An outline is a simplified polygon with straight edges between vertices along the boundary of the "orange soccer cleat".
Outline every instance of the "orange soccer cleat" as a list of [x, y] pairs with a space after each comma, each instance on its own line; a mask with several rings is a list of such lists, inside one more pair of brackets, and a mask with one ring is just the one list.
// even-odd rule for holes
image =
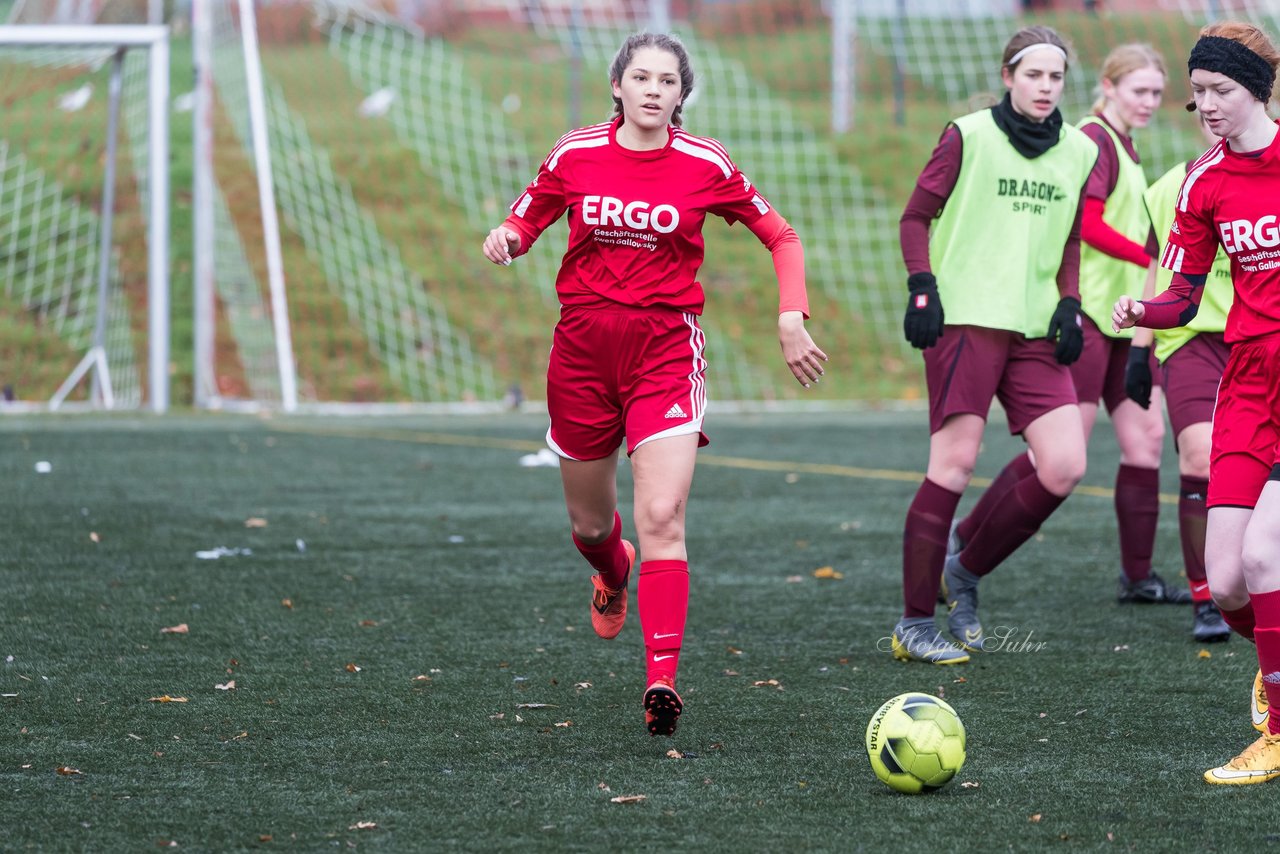
[[605, 639], [612, 639], [620, 633], [624, 625], [627, 607], [627, 583], [636, 555], [635, 547], [628, 541], [624, 539], [622, 543], [628, 559], [627, 573], [621, 587], [616, 590], [606, 587], [598, 573], [591, 578], [593, 589], [591, 611], [591, 624], [597, 635]]
[[651, 736], [661, 735], [668, 736], [673, 734], [684, 705], [671, 680], [660, 678], [654, 681], [645, 692], [643, 702], [646, 726]]

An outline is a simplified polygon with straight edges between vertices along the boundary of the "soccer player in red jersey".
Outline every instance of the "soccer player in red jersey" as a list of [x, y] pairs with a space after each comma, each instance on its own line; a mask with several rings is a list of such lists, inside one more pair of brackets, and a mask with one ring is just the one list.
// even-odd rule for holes
[[1121, 454], [1113, 492], [1122, 567], [1116, 597], [1122, 603], [1190, 603], [1189, 591], [1168, 583], [1151, 569], [1159, 509], [1159, 473], [1164, 433], [1160, 387], [1147, 388], [1144, 400], [1129, 400], [1125, 384], [1126, 366], [1133, 360], [1151, 364], [1151, 349], [1131, 347], [1132, 333], [1111, 331], [1111, 310], [1118, 296], [1140, 294], [1155, 247], [1142, 199], [1147, 183], [1132, 136], [1134, 130], [1146, 127], [1162, 100], [1167, 75], [1162, 57], [1149, 45], [1136, 43], [1115, 47], [1104, 60], [1100, 72], [1100, 95], [1091, 112], [1078, 126], [1098, 146], [1099, 156], [1085, 189], [1080, 284], [1085, 342], [1081, 358], [1071, 366], [1087, 442], [1097, 419], [1100, 399], [1106, 406]]
[[672, 35], [645, 33], [626, 38], [609, 69], [615, 115], [611, 121], [571, 131], [560, 138], [506, 220], [487, 235], [482, 252], [494, 264], [509, 264], [566, 212], [570, 236], [555, 285], [563, 309], [555, 330], [548, 371], [549, 446], [560, 456], [562, 481], [574, 544], [593, 568], [591, 618], [596, 634], [609, 639], [621, 632], [626, 614], [628, 580], [636, 551], [621, 535], [616, 480], [619, 448], [625, 438], [634, 478], [634, 518], [641, 556], [637, 594], [646, 658], [645, 718], [651, 735], [672, 735], [684, 705], [674, 686], [686, 620], [689, 583], [685, 533], [686, 509], [698, 448], [708, 442], [702, 430], [706, 402], [704, 337], [698, 322], [705, 296], [696, 276], [704, 255], [702, 229], [707, 213], [744, 224], [771, 251], [780, 289], [779, 338], [784, 359], [797, 381], [807, 388], [824, 374], [825, 353], [815, 345], [804, 325], [808, 310], [802, 245], [794, 231], [741, 172], [718, 141], [690, 134], [681, 128], [681, 111], [695, 83], [686, 48]]
[[[1068, 365], [1079, 357], [1083, 341], [1078, 284], [1081, 204], [1084, 185], [1097, 158], [1097, 147], [1079, 130], [1064, 123], [1057, 107], [1065, 84], [1068, 50], [1061, 36], [1049, 27], [1033, 26], [1018, 31], [1004, 48], [1001, 76], [1009, 94], [995, 107], [958, 118], [946, 127], [901, 217], [900, 234], [910, 293], [903, 329], [910, 344], [923, 350], [930, 403], [930, 449], [926, 476], [909, 509], [905, 520], [903, 564], [904, 610], [892, 633], [891, 646], [895, 658], [941, 664], [962, 664], [986, 639], [977, 615], [977, 583], [1037, 530], [1084, 475], [1084, 432]], [[948, 556], [948, 536], [958, 503], [971, 478], [993, 397], [1004, 405], [1011, 433], [1024, 437], [1034, 457], [1022, 453], [1007, 467], [957, 532], [964, 539], [963, 548]], [[948, 642], [934, 627], [934, 606], [941, 576], [949, 609], [948, 629], [957, 642]]]
[[[1224, 336], [1231, 349], [1219, 389], [1213, 417], [1206, 539], [1206, 568], [1211, 592], [1229, 626], [1256, 642], [1261, 688], [1271, 708], [1280, 702], [1280, 128], [1267, 114], [1280, 56], [1273, 42], [1256, 25], [1225, 21], [1203, 28], [1187, 62], [1195, 105], [1213, 133], [1223, 138], [1191, 166], [1177, 198], [1175, 217], [1161, 260], [1174, 274], [1169, 288], [1147, 301], [1122, 296], [1113, 307], [1113, 329], [1138, 325], [1158, 329], [1184, 325], [1194, 318], [1219, 246], [1229, 255], [1234, 293]], [[1228, 763], [1204, 773], [1208, 783], [1234, 785], [1260, 783], [1280, 776], [1280, 716], [1270, 715], [1263, 735]]]

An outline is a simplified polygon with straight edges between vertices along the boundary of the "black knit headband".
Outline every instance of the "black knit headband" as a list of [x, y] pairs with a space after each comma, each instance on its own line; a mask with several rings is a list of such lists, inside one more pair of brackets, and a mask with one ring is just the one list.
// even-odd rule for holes
[[[1198, 69], [1222, 74], [1238, 83], [1264, 103], [1269, 102], [1276, 75], [1275, 71], [1265, 59], [1238, 41], [1220, 36], [1201, 36], [1193, 48], [1188, 61], [1188, 73]], [[1189, 104], [1188, 109], [1193, 110], [1193, 106]]]

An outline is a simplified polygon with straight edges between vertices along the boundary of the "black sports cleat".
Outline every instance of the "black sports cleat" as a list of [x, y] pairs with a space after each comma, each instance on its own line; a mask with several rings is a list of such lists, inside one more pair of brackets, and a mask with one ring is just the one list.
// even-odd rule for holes
[[1188, 604], [1192, 601], [1190, 593], [1187, 589], [1168, 584], [1154, 571], [1145, 578], [1130, 582], [1123, 574], [1118, 580], [1117, 599], [1118, 603], [1151, 604]]
[[651, 736], [671, 736], [674, 732], [683, 707], [682, 701], [673, 684], [667, 679], [659, 678], [654, 681], [645, 692], [643, 700], [646, 726]]
[[1195, 641], [1203, 643], [1224, 642], [1229, 639], [1231, 631], [1221, 614], [1219, 609], [1211, 600], [1195, 604], [1194, 609], [1193, 636]]

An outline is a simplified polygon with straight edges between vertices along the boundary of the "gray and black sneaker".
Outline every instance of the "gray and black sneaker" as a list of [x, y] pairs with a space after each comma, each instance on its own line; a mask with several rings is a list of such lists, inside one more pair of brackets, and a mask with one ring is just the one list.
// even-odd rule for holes
[[1153, 604], [1188, 604], [1192, 601], [1190, 592], [1186, 589], [1169, 584], [1153, 571], [1145, 578], [1131, 582], [1123, 575], [1118, 579], [1117, 598], [1118, 603]]
[[894, 658], [901, 661], [916, 661], [940, 665], [950, 665], [967, 663], [970, 659], [969, 655], [955, 643], [947, 640], [938, 632], [930, 618], [919, 618], [909, 619], [904, 617], [900, 619], [893, 629], [891, 643]]
[[[950, 526], [946, 549], [946, 558], [949, 559], [959, 554], [963, 549], [965, 544], [957, 532], [958, 527], [961, 523], [962, 519], [953, 519]], [[947, 600], [946, 589], [944, 585], [940, 585], [937, 602], [941, 604], [947, 604]]]
[[1224, 619], [1218, 607], [1211, 601], [1197, 603], [1194, 607], [1193, 636], [1196, 641], [1203, 643], [1224, 642], [1229, 639], [1231, 631]]
[[947, 557], [942, 578], [942, 588], [949, 611], [947, 622], [948, 630], [964, 649], [974, 652], [982, 651], [984, 632], [977, 614], [979, 577], [971, 573], [962, 566], [957, 555]]

